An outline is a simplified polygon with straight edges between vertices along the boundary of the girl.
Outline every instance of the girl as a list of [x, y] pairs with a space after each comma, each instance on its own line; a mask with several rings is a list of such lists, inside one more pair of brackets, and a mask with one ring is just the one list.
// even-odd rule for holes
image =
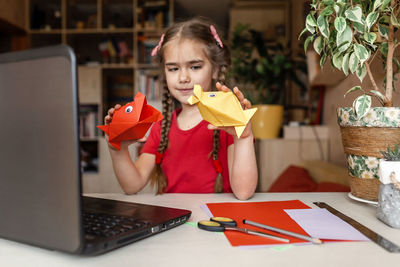
[[[203, 18], [197, 18], [184, 22], [178, 23], [170, 27], [160, 40], [158, 46], [154, 48], [152, 55], [157, 57], [163, 71], [165, 82], [162, 99], [164, 120], [154, 124], [139, 157], [135, 163], [131, 159], [128, 150], [128, 145], [136, 141], [123, 142], [120, 152], [109, 145], [109, 149], [116, 177], [125, 193], [132, 194], [140, 191], [152, 178], [152, 185], [156, 185], [158, 193], [170, 192], [191, 193], [231, 192], [240, 200], [249, 199], [255, 192], [258, 177], [252, 131], [249, 123], [240, 138], [237, 137], [233, 127], [214, 127], [203, 120], [196, 105], [190, 106], [187, 101], [192, 94], [194, 84], [198, 84], [206, 91], [211, 91], [214, 84], [218, 90], [226, 91], [231, 90], [223, 85], [230, 61], [229, 50], [219, 36], [214, 26], [207, 20]], [[233, 91], [245, 109], [250, 108], [251, 104], [235, 86]], [[121, 105], [117, 105], [109, 110], [105, 120], [106, 124], [110, 123], [114, 112]], [[179, 108], [175, 110], [175, 103], [179, 104]], [[156, 173], [151, 174], [154, 168]]]

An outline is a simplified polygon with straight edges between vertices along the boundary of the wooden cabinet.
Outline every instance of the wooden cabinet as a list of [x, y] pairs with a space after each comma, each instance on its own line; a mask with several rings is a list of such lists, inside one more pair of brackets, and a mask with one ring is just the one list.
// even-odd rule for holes
[[[147, 93], [152, 92], [149, 103], [156, 105], [161, 102], [161, 94], [153, 92], [161, 88], [157, 64], [153, 60], [150, 54], [152, 49], [156, 46], [164, 29], [172, 23], [174, 16], [173, 12], [174, 0], [26, 0], [26, 17], [30, 46], [33, 48], [64, 43], [72, 47], [76, 55], [79, 66], [78, 71], [80, 110], [82, 166], [84, 170], [83, 187], [83, 192], [120, 192], [119, 186], [113, 173], [109, 155], [103, 133], [95, 127], [99, 124], [103, 124], [103, 119], [108, 109], [118, 103], [123, 104], [132, 100], [137, 92]], [[135, 145], [132, 149], [133, 157], [137, 154]]]
[[[19, 30], [24, 30], [26, 27], [25, 4], [25, 0], [15, 0], [11, 1], [7, 0], [0, 0], [0, 26], [1, 28], [1, 23], [7, 24], [7, 25]], [[9, 28], [11, 27], [6, 27]]]

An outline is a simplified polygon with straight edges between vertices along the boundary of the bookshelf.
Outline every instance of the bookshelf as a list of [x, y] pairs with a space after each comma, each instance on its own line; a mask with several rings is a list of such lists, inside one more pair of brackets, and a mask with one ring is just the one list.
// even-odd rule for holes
[[172, 23], [174, 16], [174, 0], [26, 0], [26, 26], [29, 38], [29, 46], [33, 48], [51, 45], [66, 44], [72, 47], [77, 57], [79, 87], [82, 165], [84, 172], [83, 192], [98, 192], [99, 184], [109, 184], [101, 179], [114, 179], [110, 174], [111, 164], [105, 160], [109, 158], [108, 151], [102, 147], [104, 136], [95, 126], [101, 124], [108, 109], [118, 103], [123, 104], [132, 100], [134, 95], [139, 91], [146, 94], [150, 102], [159, 108], [161, 101], [160, 82], [157, 64], [153, 60], [150, 55], [151, 51], [157, 44], [164, 29]]

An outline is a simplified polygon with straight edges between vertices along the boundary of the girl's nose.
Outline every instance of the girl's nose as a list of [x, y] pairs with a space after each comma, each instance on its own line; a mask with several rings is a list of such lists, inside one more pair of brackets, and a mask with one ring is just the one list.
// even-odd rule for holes
[[188, 71], [187, 71], [183, 69], [182, 69], [179, 74], [179, 82], [182, 83], [186, 83], [190, 81], [190, 77]]

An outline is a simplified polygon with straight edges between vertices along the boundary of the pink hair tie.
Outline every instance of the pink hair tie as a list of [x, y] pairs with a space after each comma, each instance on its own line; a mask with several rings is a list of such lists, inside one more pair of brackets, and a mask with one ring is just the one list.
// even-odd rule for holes
[[162, 35], [159, 42], [157, 46], [153, 48], [152, 53], [151, 51], [151, 56], [153, 56], [153, 57], [157, 54], [160, 49], [164, 39], [165, 34], [162, 34]]
[[222, 48], [223, 48], [223, 44], [214, 26], [212, 25], [210, 25], [210, 29], [212, 34], [218, 45]]

